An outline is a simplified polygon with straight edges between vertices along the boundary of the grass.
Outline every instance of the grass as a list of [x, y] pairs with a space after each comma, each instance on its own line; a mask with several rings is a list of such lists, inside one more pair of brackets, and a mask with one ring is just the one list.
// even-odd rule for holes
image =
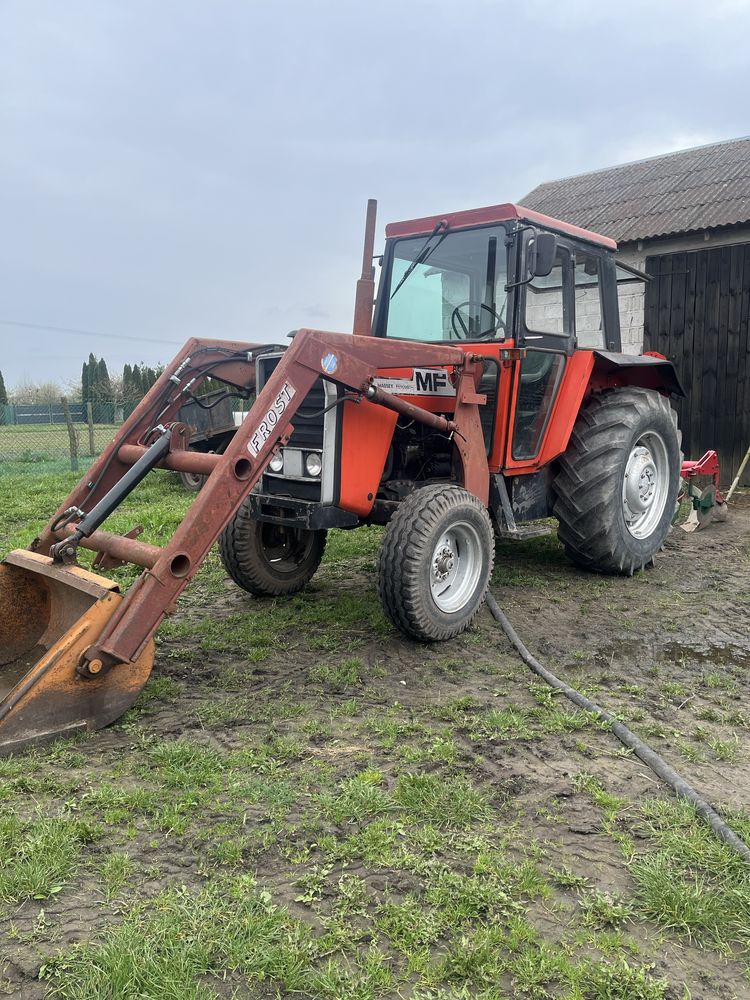
[[[629, 868], [636, 884], [635, 900], [640, 911], [671, 930], [729, 953], [736, 947], [750, 956], [750, 873], [742, 859], [710, 831], [688, 804], [666, 800], [658, 800], [642, 808], [647, 827], [655, 843], [654, 849], [634, 857]], [[750, 819], [738, 814], [732, 820], [733, 827], [747, 840], [750, 833]]]
[[434, 773], [406, 774], [399, 778], [394, 789], [393, 798], [398, 807], [407, 814], [410, 819], [442, 826], [465, 827], [479, 820], [486, 819], [490, 811], [488, 800], [484, 793], [465, 777], [458, 775], [447, 777]]
[[[264, 984], [285, 994], [301, 992], [312, 1000], [361, 1000], [392, 995], [416, 973], [422, 982], [413, 996], [430, 997], [469, 996], [502, 997], [501, 983], [508, 983], [516, 997], [540, 997], [556, 985], [566, 990], [565, 995], [600, 1000], [663, 1000], [668, 983], [652, 976], [646, 967], [629, 964], [624, 958], [609, 962], [576, 961], [539, 941], [531, 926], [488, 887], [472, 881], [467, 886], [439, 880], [427, 903], [411, 894], [398, 903], [387, 899], [377, 908], [374, 925], [395, 952], [410, 958], [407, 974], [375, 942], [364, 942], [346, 954], [326, 955], [323, 950], [332, 943], [331, 934], [316, 938], [306, 924], [281, 907], [248, 875], [218, 878], [198, 893], [181, 887], [162, 894], [147, 909], [136, 905], [99, 945], [82, 945], [42, 966], [41, 978], [54, 982], [54, 995], [76, 1000], [107, 996], [116, 1000], [137, 996], [143, 1000], [204, 1000], [218, 996], [213, 984]], [[481, 925], [453, 938], [436, 962], [429, 959], [429, 949], [450, 926], [463, 926], [479, 920]], [[350, 885], [348, 900], [344, 892], [344, 915], [356, 915], [361, 892]], [[455, 992], [463, 983], [472, 993]]]
[[25, 898], [44, 899], [60, 893], [79, 865], [81, 852], [98, 836], [96, 829], [85, 822], [64, 815], [56, 817], [35, 815], [23, 823], [15, 814], [0, 814], [0, 901], [15, 902]]
[[[441, 649], [414, 647], [394, 637], [376, 599], [373, 565], [383, 531], [331, 532], [322, 570], [306, 593], [285, 601], [255, 601], [228, 587], [217, 556], [211, 553], [175, 616], [162, 627], [155, 674], [126, 718], [104, 734], [64, 741], [0, 763], [0, 930], [12, 947], [33, 949], [48, 996], [208, 1000], [232, 996], [302, 996], [317, 1000], [380, 1000], [394, 995], [423, 1000], [543, 1000], [677, 1000], [683, 978], [703, 971], [694, 946], [728, 955], [738, 975], [750, 962], [747, 878], [741, 866], [690, 811], [668, 799], [639, 798], [641, 765], [619, 751], [608, 732], [527, 674], [481, 617], [471, 632]], [[660, 664], [659, 680], [617, 673], [606, 650], [606, 670], [587, 643], [585, 616], [605, 601], [621, 619], [635, 614], [615, 584], [570, 571], [552, 537], [500, 548], [497, 585], [520, 620], [569, 599], [581, 604], [581, 635], [563, 655], [574, 685], [606, 688], [601, 698], [630, 713], [635, 697], [645, 726], [664, 736], [666, 749], [726, 774], [742, 755], [748, 721], [726, 680], [707, 666], [689, 681]], [[27, 544], [73, 482], [73, 476], [4, 475], [0, 487], [0, 532], [6, 547]], [[172, 475], [155, 474], [107, 524], [116, 531], [144, 523], [146, 540], [164, 543], [192, 501]], [[684, 708], [680, 731], [663, 712], [698, 693]], [[0, 963], [0, 991], [19, 992], [19, 982]], [[60, 929], [71, 925], [81, 944], [64, 945]], [[732, 822], [750, 838], [749, 818], [734, 813]], [[616, 875], [617, 891], [602, 882], [602, 871]], [[596, 865], [575, 852], [583, 842]], [[126, 585], [133, 571], [117, 571]]]
[[253, 880], [246, 876], [233, 882], [218, 880], [201, 893], [191, 894], [185, 889], [176, 889], [158, 896], [148, 912], [136, 906], [102, 944], [74, 949], [65, 957], [50, 962], [42, 969], [42, 978], [55, 979], [55, 993], [74, 1000], [89, 1000], [93, 997], [123, 998], [136, 995], [144, 1000], [205, 1000], [216, 995], [204, 979], [217, 978], [226, 970], [239, 971], [248, 982], [277, 981], [289, 989], [300, 989], [309, 973], [312, 947], [310, 931], [272, 903], [269, 894], [257, 888]]

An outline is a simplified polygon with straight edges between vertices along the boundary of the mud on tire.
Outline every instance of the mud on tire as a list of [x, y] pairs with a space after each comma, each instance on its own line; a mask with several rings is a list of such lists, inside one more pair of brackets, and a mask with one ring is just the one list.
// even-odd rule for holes
[[629, 575], [651, 563], [666, 538], [673, 517], [680, 478], [681, 453], [676, 418], [667, 398], [655, 391], [637, 387], [606, 390], [592, 397], [580, 412], [553, 485], [555, 499], [553, 511], [559, 522], [558, 535], [568, 556], [579, 566], [597, 572]]
[[378, 572], [379, 595], [385, 612], [398, 629], [411, 638], [426, 642], [450, 639], [466, 629], [482, 605], [487, 591], [494, 561], [494, 539], [489, 515], [483, 504], [474, 496], [458, 486], [438, 485], [418, 489], [401, 503], [389, 523], [380, 552]]
[[325, 530], [315, 531], [258, 521], [244, 503], [233, 520], [227, 526], [219, 539], [219, 552], [224, 568], [237, 585], [256, 596], [279, 596], [293, 594], [300, 590], [310, 581], [320, 564], [325, 548], [327, 534]]

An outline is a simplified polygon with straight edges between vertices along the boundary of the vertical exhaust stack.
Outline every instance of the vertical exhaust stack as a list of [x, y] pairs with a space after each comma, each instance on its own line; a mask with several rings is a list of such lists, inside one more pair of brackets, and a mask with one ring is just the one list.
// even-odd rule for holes
[[377, 201], [373, 199], [368, 199], [367, 209], [361, 278], [357, 282], [355, 298], [355, 305], [353, 327], [353, 334], [361, 336], [372, 336], [372, 320], [375, 291], [375, 271], [373, 263], [377, 205]]

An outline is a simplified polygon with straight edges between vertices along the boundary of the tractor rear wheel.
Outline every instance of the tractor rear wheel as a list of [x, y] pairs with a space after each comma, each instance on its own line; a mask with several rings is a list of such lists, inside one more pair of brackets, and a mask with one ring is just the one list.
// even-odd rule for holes
[[630, 575], [650, 564], [663, 544], [672, 522], [680, 479], [681, 453], [676, 418], [667, 398], [658, 392], [638, 387], [608, 390], [593, 396], [581, 410], [553, 485], [555, 500], [553, 511], [559, 522], [558, 535], [569, 557], [579, 566], [596, 572]]
[[255, 596], [275, 596], [290, 595], [302, 589], [312, 578], [319, 566], [325, 549], [327, 532], [323, 530], [310, 530], [256, 520], [244, 504], [221, 535], [219, 542], [220, 555], [224, 568], [237, 585]]
[[380, 553], [378, 575], [379, 594], [384, 610], [393, 623], [407, 636], [425, 642], [447, 640], [463, 632], [479, 610], [486, 596], [494, 560], [494, 537], [489, 515], [485, 507], [474, 495], [455, 485], [437, 485], [418, 489], [400, 503], [387, 528]]
[[200, 491], [205, 483], [207, 477], [205, 475], [198, 473], [180, 472], [179, 476], [184, 488], [192, 492], [196, 492]]

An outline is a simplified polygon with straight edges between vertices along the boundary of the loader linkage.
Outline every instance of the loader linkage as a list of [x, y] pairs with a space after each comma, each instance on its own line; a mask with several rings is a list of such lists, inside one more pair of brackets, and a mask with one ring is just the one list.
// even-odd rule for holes
[[[277, 448], [290, 440], [294, 415], [315, 381], [322, 376], [348, 390], [341, 403], [385, 406], [450, 435], [464, 486], [487, 505], [488, 471], [478, 407], [485, 399], [475, 391], [483, 368], [478, 358], [454, 346], [378, 341], [368, 337], [300, 329], [223, 455], [188, 452], [189, 429], [176, 421], [177, 411], [209, 375], [243, 394], [254, 391], [256, 359], [268, 346], [196, 339], [189, 341], [121, 428], [120, 432], [67, 498], [28, 552], [15, 551], [0, 564], [0, 607], [6, 611], [0, 624], [0, 753], [63, 733], [104, 727], [131, 706], [147, 679], [154, 659], [153, 634], [195, 574], [215, 541], [258, 481]], [[140, 542], [137, 528], [122, 537], [99, 529], [104, 521], [154, 467], [205, 474], [208, 480], [166, 547]], [[406, 365], [452, 367], [457, 400], [452, 419], [428, 412], [372, 385], [378, 369]], [[117, 585], [75, 565], [78, 546], [99, 552], [95, 565], [109, 567], [131, 562], [145, 569], [124, 597], [119, 595]]]

